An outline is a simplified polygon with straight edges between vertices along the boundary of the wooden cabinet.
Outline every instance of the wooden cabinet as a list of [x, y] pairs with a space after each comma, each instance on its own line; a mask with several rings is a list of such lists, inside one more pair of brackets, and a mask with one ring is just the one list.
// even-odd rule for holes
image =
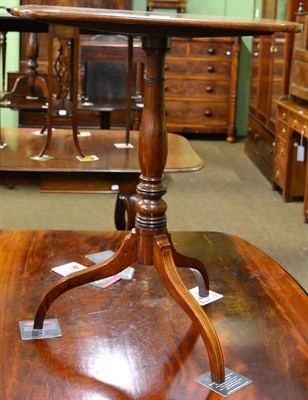
[[169, 132], [200, 134], [227, 134], [227, 140], [232, 142], [236, 133], [235, 120], [238, 74], [239, 38], [184, 39], [173, 38], [171, 52], [167, 55], [166, 64], [166, 79], [165, 90], [167, 127]]
[[276, 125], [275, 138], [273, 173], [272, 179], [274, 188], [279, 187], [282, 191], [283, 198], [287, 201], [295, 197], [304, 196], [304, 219], [308, 223], [308, 160], [308, 148], [307, 144], [308, 134], [308, 83], [307, 79], [308, 61], [308, 13], [297, 13], [296, 21], [304, 24], [304, 29], [302, 33], [297, 36], [294, 42], [291, 69], [291, 77], [289, 91], [289, 95], [277, 101], [278, 120]]
[[306, 137], [308, 137], [308, 108], [303, 105], [297, 104], [291, 101], [282, 100], [277, 102], [278, 106], [278, 115], [276, 129], [273, 168], [273, 183], [274, 187], [279, 186], [282, 190], [282, 195], [285, 201], [288, 201], [295, 197], [300, 197], [304, 196], [305, 180], [305, 175], [306, 165], [303, 159], [298, 159], [297, 153], [299, 145], [306, 147]]
[[[249, 114], [247, 138], [245, 148], [246, 153], [269, 181], [272, 179], [273, 165], [273, 151], [275, 131], [277, 116], [276, 101], [282, 96], [288, 94], [289, 86], [291, 60], [293, 45], [293, 35], [276, 34], [269, 37], [253, 37], [252, 52], [251, 80], [250, 89]], [[299, 7], [300, 0], [262, 0], [262, 17], [267, 18], [276, 18], [290, 20], [295, 20], [295, 15]], [[307, 8], [308, 6], [308, 0], [300, 2]]]

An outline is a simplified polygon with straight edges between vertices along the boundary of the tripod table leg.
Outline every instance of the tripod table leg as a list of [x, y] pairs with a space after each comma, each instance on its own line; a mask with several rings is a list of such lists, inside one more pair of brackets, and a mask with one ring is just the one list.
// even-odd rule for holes
[[225, 378], [224, 371], [224, 361], [221, 346], [215, 330], [212, 324], [200, 306], [190, 293], [184, 284], [177, 271], [173, 256], [173, 251], [167, 235], [159, 235], [154, 238], [154, 249], [153, 254], [154, 260], [154, 264], [161, 279], [164, 285], [170, 294], [197, 326], [205, 344], [208, 353], [212, 378], [215, 382], [219, 383], [223, 382]]
[[74, 288], [94, 281], [100, 279], [109, 277], [124, 270], [127, 267], [136, 261], [137, 238], [135, 232], [132, 232], [126, 236], [122, 245], [116, 253], [110, 259], [81, 271], [74, 273], [62, 278], [53, 284], [42, 297], [34, 319], [34, 329], [42, 329], [44, 320], [47, 312], [53, 302], [62, 294]]

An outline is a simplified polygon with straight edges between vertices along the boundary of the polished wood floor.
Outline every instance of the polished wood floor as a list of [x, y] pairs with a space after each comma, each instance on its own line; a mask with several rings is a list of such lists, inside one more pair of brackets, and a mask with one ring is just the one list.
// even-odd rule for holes
[[[1, 327], [0, 398], [4, 400], [34, 399], [77, 400], [100, 399], [124, 399], [217, 400], [223, 398], [196, 382], [195, 378], [209, 370], [208, 358], [202, 340], [188, 318], [167, 293], [153, 266], [134, 265], [136, 270], [133, 281], [120, 280], [105, 290], [89, 285], [74, 289], [60, 297], [52, 306], [48, 314], [59, 319], [63, 335], [61, 338], [33, 341], [21, 341], [18, 321], [33, 318], [41, 294], [59, 277], [50, 268], [72, 261], [88, 266], [90, 262], [84, 255], [104, 250], [117, 250], [126, 232], [18, 231], [0, 231], [0, 321]], [[251, 379], [253, 383], [230, 396], [235, 400], [303, 400], [307, 394], [308, 330], [308, 297], [289, 275], [266, 255], [242, 239], [225, 234], [200, 232], [172, 233], [174, 246], [182, 253], [200, 259], [207, 266], [212, 290], [223, 295], [222, 299], [203, 307], [214, 325], [220, 339], [227, 367]], [[188, 288], [196, 285], [191, 271], [178, 269]]]

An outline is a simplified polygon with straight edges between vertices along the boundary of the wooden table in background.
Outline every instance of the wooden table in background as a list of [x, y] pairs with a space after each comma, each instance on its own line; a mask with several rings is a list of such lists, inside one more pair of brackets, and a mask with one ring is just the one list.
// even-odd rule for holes
[[[40, 184], [42, 192], [64, 192], [71, 193], [75, 192], [92, 193], [118, 193], [115, 209], [115, 224], [118, 229], [132, 229], [134, 220], [133, 203], [129, 200], [134, 197], [140, 173], [138, 158], [138, 131], [130, 131], [130, 143], [135, 147], [124, 149], [115, 148], [114, 143], [125, 143], [125, 130], [90, 130], [92, 136], [79, 139], [81, 145], [87, 154], [95, 154], [99, 157], [98, 161], [84, 163], [77, 160], [70, 129], [55, 129], [48, 153], [56, 158], [45, 162], [30, 159], [38, 154], [44, 143], [45, 137], [32, 135], [36, 128], [2, 128], [2, 138], [9, 145], [1, 151], [0, 164], [0, 171], [2, 175], [2, 182], [11, 187], [15, 185], [26, 172], [36, 173], [40, 174]], [[203, 162], [197, 154], [188, 140], [180, 135], [168, 134], [169, 150], [166, 166], [165, 173], [189, 172], [197, 171], [203, 167]]]
[[[18, 321], [33, 318], [40, 296], [59, 277], [50, 268], [73, 261], [90, 266], [86, 254], [118, 248], [125, 236], [125, 232], [19, 231], [1, 231], [0, 236], [0, 313], [1, 329], [0, 398], [4, 400], [35, 399], [79, 400], [100, 399], [117, 400], [124, 399], [217, 400], [223, 398], [196, 382], [195, 378], [209, 370], [208, 358], [204, 356], [204, 343], [188, 317], [167, 293], [153, 266], [134, 265], [136, 269], [133, 281], [120, 280], [105, 290], [90, 285], [80, 287], [61, 297], [52, 305], [49, 314], [59, 317], [63, 336], [59, 338], [24, 342], [20, 337]], [[174, 245], [178, 250], [201, 260], [207, 266], [212, 290], [223, 295], [222, 299], [203, 307], [217, 330], [224, 353], [227, 367], [251, 379], [253, 383], [230, 396], [231, 400], [303, 400], [307, 394], [308, 336], [308, 296], [285, 271], [266, 255], [240, 238], [220, 233], [172, 233]], [[190, 288], [196, 285], [192, 273], [188, 270], [178, 269], [185, 283]]]

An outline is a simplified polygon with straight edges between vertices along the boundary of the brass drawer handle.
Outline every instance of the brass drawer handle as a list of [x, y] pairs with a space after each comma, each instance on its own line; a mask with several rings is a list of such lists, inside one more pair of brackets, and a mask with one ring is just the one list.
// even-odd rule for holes
[[278, 179], [280, 176], [280, 172], [278, 169], [275, 174], [275, 178]]
[[281, 131], [281, 136], [285, 137], [286, 135], [286, 128], [283, 128]]
[[286, 112], [283, 112], [282, 117], [283, 120], [286, 120], [287, 115]]
[[270, 49], [270, 52], [273, 53], [277, 53], [278, 51], [278, 47], [274, 45], [272, 45]]
[[295, 119], [293, 122], [293, 127], [296, 127], [298, 125], [298, 121]]
[[280, 150], [280, 156], [283, 157], [285, 153], [285, 149], [283, 148], [281, 149]]

